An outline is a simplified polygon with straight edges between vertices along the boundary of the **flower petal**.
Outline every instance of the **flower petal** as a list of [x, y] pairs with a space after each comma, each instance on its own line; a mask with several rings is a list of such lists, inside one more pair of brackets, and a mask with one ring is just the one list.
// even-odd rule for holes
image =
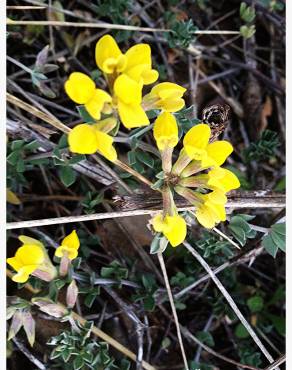
[[21, 266], [28, 265], [38, 265], [43, 263], [46, 257], [46, 255], [42, 247], [38, 245], [34, 244], [26, 244], [22, 246], [16, 251], [15, 258], [16, 256], [17, 260], [23, 265]]
[[208, 145], [206, 149], [207, 153], [207, 157], [205, 159], [202, 163], [202, 166], [205, 167], [213, 165], [220, 166], [224, 163], [228, 156], [232, 153], [233, 149], [232, 145], [229, 142], [225, 141], [215, 141], [215, 142]]
[[79, 124], [72, 129], [68, 135], [68, 140], [70, 151], [74, 153], [85, 154], [92, 154], [96, 152], [98, 147], [98, 142], [96, 134], [94, 127], [87, 124]]
[[27, 281], [29, 277], [29, 275], [35, 271], [38, 267], [38, 265], [28, 265], [30, 266], [25, 266], [20, 269], [17, 274], [15, 274], [12, 278], [13, 281], [19, 283], [23, 283]]
[[95, 91], [93, 95], [89, 101], [85, 104], [85, 107], [87, 111], [94, 119], [99, 120], [101, 116], [101, 112], [103, 108], [105, 103], [110, 103], [112, 100], [111, 96], [106, 92], [100, 89], [95, 89]]
[[151, 95], [153, 94], [158, 96], [163, 99], [170, 98], [170, 97], [174, 99], [177, 98], [181, 98], [185, 92], [187, 90], [181, 86], [174, 83], [168, 82], [162, 82], [164, 83], [160, 83], [153, 87], [151, 91]]
[[126, 75], [122, 74], [115, 80], [114, 87], [114, 91], [119, 100], [126, 104], [133, 104], [137, 105], [141, 103], [142, 99], [142, 84], [139, 83], [135, 81]]
[[184, 218], [178, 215], [174, 215], [176, 216], [166, 216], [166, 221], [169, 226], [169, 231], [164, 230], [164, 234], [165, 236], [169, 241], [173, 248], [174, 247], [175, 247], [182, 243], [185, 240], [187, 232], [187, 227]]
[[204, 158], [206, 154], [206, 148], [208, 144], [211, 133], [210, 127], [208, 125], [204, 124], [198, 124], [190, 129], [186, 134], [183, 141], [183, 144], [187, 154], [191, 159], [196, 159], [196, 160]]
[[160, 114], [157, 118], [154, 123], [153, 133], [158, 147], [161, 151], [168, 147], [172, 148], [176, 146], [178, 142], [178, 128], [176, 120], [174, 116], [171, 113], [165, 112]]
[[145, 126], [149, 125], [149, 120], [146, 114], [143, 109], [140, 105], [130, 104], [126, 104], [119, 100], [118, 105], [118, 110], [120, 118], [125, 127], [129, 129], [131, 128]]
[[[96, 45], [95, 52], [95, 57], [97, 66], [104, 72], [109, 74], [114, 72], [114, 68], [118, 66], [120, 71], [126, 66], [126, 58], [122, 54], [121, 50], [112, 36], [108, 35], [104, 35], [103, 37], [99, 39]], [[121, 57], [123, 58], [118, 58]]]
[[78, 236], [75, 229], [72, 232], [63, 239], [61, 245], [63, 246], [67, 246], [69, 248], [78, 249], [80, 245], [80, 242]]
[[96, 131], [96, 135], [98, 142], [98, 146], [97, 148], [100, 153], [106, 158], [111, 161], [116, 161], [117, 157], [117, 153], [114, 147], [113, 146], [113, 138], [109, 135], [106, 133], [100, 131]]
[[56, 249], [55, 254], [56, 257], [61, 258], [64, 256], [68, 257], [71, 260], [75, 259], [78, 255], [78, 249], [72, 248], [66, 247], [68, 246], [63, 246], [61, 245]]
[[90, 100], [94, 94], [95, 90], [95, 83], [90, 77], [83, 73], [77, 72], [73, 72], [69, 77], [69, 78], [65, 83], [65, 90], [67, 94], [70, 98], [72, 100], [76, 103], [79, 104], [84, 104]]

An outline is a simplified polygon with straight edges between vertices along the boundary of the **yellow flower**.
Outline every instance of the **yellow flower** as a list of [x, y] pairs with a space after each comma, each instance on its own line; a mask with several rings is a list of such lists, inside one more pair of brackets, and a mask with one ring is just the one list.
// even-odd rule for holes
[[99, 39], [96, 45], [95, 52], [95, 57], [97, 66], [106, 74], [111, 74], [117, 72], [122, 72], [125, 68], [127, 63], [127, 59], [125, 55], [121, 51], [119, 47], [113, 37], [109, 35], [105, 35]]
[[168, 82], [160, 83], [153, 87], [149, 94], [144, 97], [143, 102], [147, 107], [149, 104], [149, 109], [157, 108], [168, 112], [176, 112], [180, 110], [185, 106], [185, 102], [182, 98], [183, 94], [185, 93], [186, 89], [176, 84]]
[[215, 167], [206, 174], [199, 174], [201, 175], [187, 177], [180, 180], [180, 185], [188, 187], [199, 187], [209, 189], [220, 189], [226, 193], [231, 190], [236, 189], [240, 187], [240, 183], [236, 175], [232, 172], [226, 169], [219, 167]]
[[227, 220], [226, 219], [225, 203], [228, 201], [223, 191], [216, 190], [208, 194], [202, 195], [200, 197], [203, 201], [202, 205], [197, 208], [195, 215], [199, 223], [203, 226], [210, 229], [214, 227], [218, 222]]
[[139, 83], [122, 73], [115, 81], [114, 86], [114, 91], [117, 101], [117, 106], [119, 115], [122, 122], [126, 128], [132, 128], [136, 127], [145, 126], [149, 124], [149, 120], [141, 105], [142, 99], [142, 83]]
[[141, 82], [146, 85], [154, 83], [158, 79], [159, 75], [156, 70], [152, 69], [151, 50], [150, 46], [147, 44], [137, 44], [126, 51], [125, 55], [127, 62], [126, 67], [123, 73], [127, 74], [131, 78], [137, 82]]
[[167, 112], [162, 112], [155, 121], [153, 130], [155, 141], [156, 139], [157, 147], [162, 151], [168, 148], [174, 148], [177, 144], [179, 139], [178, 136], [178, 128], [177, 123], [175, 118], [172, 114]]
[[114, 162], [117, 158], [117, 153], [113, 145], [113, 138], [109, 135], [107, 133], [103, 132], [98, 129], [98, 124], [94, 125], [84, 124], [79, 124], [72, 129], [68, 135], [68, 140], [70, 151], [74, 153], [83, 154], [92, 154], [97, 151], [101, 153], [107, 159]]
[[23, 244], [16, 252], [15, 256], [11, 258], [7, 258], [7, 262], [17, 273], [12, 278], [12, 280], [19, 283], [23, 283], [27, 281], [30, 275], [35, 273], [38, 271], [46, 276], [46, 281], [52, 280], [56, 275], [56, 269], [52, 264], [42, 243], [35, 239], [22, 235], [18, 238]]
[[163, 234], [168, 240], [173, 247], [175, 247], [182, 243], [186, 239], [187, 227], [184, 218], [178, 215], [171, 216], [167, 215], [164, 219], [162, 214], [157, 214], [151, 221], [153, 227], [156, 232], [162, 232]]
[[67, 94], [75, 103], [84, 105], [87, 111], [94, 119], [99, 120], [101, 116], [101, 112], [105, 109], [107, 104], [111, 103], [112, 99], [110, 95], [106, 92], [100, 89], [96, 89], [95, 83], [90, 77], [85, 74], [78, 72], [73, 72], [65, 83], [65, 90]]
[[201, 165], [202, 169], [207, 168], [213, 166], [219, 166], [224, 163], [227, 157], [232, 153], [233, 149], [232, 145], [226, 141], [217, 141], [208, 145], [211, 133], [211, 130], [209, 126], [205, 124], [198, 124], [190, 129], [186, 134], [183, 141], [184, 147], [185, 150], [190, 159], [198, 160], [202, 161]]
[[239, 180], [235, 174], [231, 171], [230, 170], [219, 167], [218, 168], [214, 168], [208, 172], [208, 180], [207, 184], [213, 188], [217, 188], [222, 190], [226, 193], [230, 191], [231, 190], [236, 189], [240, 187], [240, 183]]
[[73, 230], [69, 235], [64, 238], [61, 244], [62, 245], [58, 247], [55, 252], [55, 256], [61, 258], [64, 256], [68, 257], [71, 260], [75, 259], [78, 255], [78, 251], [80, 244], [78, 236], [75, 230]]

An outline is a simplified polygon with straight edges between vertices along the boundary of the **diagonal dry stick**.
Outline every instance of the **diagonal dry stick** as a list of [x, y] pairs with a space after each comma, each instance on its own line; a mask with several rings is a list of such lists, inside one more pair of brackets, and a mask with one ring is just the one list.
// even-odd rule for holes
[[201, 256], [186, 240], [183, 244], [189, 251], [197, 260], [207, 272], [210, 276], [213, 281], [221, 292], [235, 313], [238, 318], [246, 329], [250, 335], [261, 351], [271, 364], [274, 360], [251, 326], [247, 321], [237, 306], [233, 299], [222, 284], [208, 264]]

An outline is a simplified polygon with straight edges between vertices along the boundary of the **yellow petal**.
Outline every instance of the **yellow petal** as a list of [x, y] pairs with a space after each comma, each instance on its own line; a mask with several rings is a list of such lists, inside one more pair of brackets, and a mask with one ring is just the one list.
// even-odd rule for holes
[[93, 95], [90, 100], [86, 102], [85, 107], [88, 112], [94, 119], [99, 120], [101, 115], [101, 112], [103, 108], [105, 103], [109, 103], [113, 100], [112, 99], [110, 95], [104, 91], [100, 89], [95, 89], [95, 91]]
[[29, 266], [25, 266], [20, 269], [17, 274], [15, 274], [12, 278], [13, 281], [19, 283], [23, 283], [27, 281], [29, 277], [29, 275], [35, 271], [38, 267], [38, 265], [31, 265]]
[[160, 114], [156, 120], [155, 119], [153, 131], [156, 142], [159, 149], [162, 150], [166, 149], [168, 147], [172, 148], [176, 146], [178, 142], [178, 128], [176, 120], [174, 116], [170, 113], [165, 112]]
[[224, 163], [228, 156], [232, 153], [233, 149], [232, 145], [229, 142], [225, 141], [215, 141], [215, 142], [208, 145], [206, 149], [207, 153], [207, 157], [206, 157], [205, 161], [202, 162], [202, 166], [205, 167], [213, 165], [220, 166]]
[[151, 49], [149, 45], [147, 44], [138, 44], [128, 49], [125, 55], [127, 59], [127, 66], [126, 71], [138, 65], [145, 65], [149, 67], [150, 69], [151, 65]]
[[194, 159], [198, 160], [203, 158], [206, 154], [206, 148], [208, 144], [211, 132], [211, 131], [208, 125], [204, 124], [198, 124], [190, 129], [186, 134], [183, 141], [184, 147], [188, 156], [192, 159]]
[[155, 231], [158, 232], [163, 232], [163, 231], [165, 227], [165, 223], [162, 214], [157, 214], [152, 218], [151, 222]]
[[124, 72], [133, 79], [138, 82], [142, 79], [144, 85], [150, 84], [154, 82], [158, 79], [158, 72], [150, 68], [152, 63], [151, 58], [151, 50], [149, 44], [139, 44], [130, 48], [125, 54], [127, 61], [127, 66]]
[[182, 243], [185, 239], [186, 238], [187, 228], [186, 223], [183, 217], [182, 217], [178, 215], [174, 216], [166, 216], [166, 221], [169, 226], [169, 231], [164, 230], [164, 232], [163, 232], [165, 236], [169, 241], [172, 246], [175, 247]]
[[75, 259], [78, 255], [78, 249], [72, 248], [66, 247], [68, 246], [63, 246], [61, 245], [56, 249], [55, 254], [56, 257], [61, 258], [64, 256], [68, 257], [71, 260]]
[[109, 74], [114, 72], [117, 66], [120, 72], [126, 67], [126, 58], [123, 56], [121, 51], [113, 37], [109, 35], [105, 35], [99, 39], [96, 45], [95, 51], [95, 55], [97, 66], [104, 72]]
[[17, 271], [22, 267], [22, 263], [15, 257], [10, 257], [12, 258], [7, 258], [6, 261], [15, 271]]
[[180, 98], [179, 99], [175, 98], [177, 99], [164, 99], [160, 100], [156, 103], [156, 107], [159, 109], [161, 109], [167, 112], [176, 112], [180, 110], [185, 106], [185, 102], [184, 100]]
[[43, 248], [44, 248], [43, 244], [38, 240], [24, 235], [20, 235], [18, 238], [23, 244], [31, 244], [31, 245], [35, 244], [41, 246]]
[[144, 69], [141, 75], [141, 76], [143, 80], [143, 84], [147, 85], [150, 84], [154, 83], [158, 79], [159, 75], [158, 71], [154, 69]]
[[9, 189], [7, 187], [6, 192], [6, 199], [8, 203], [12, 204], [17, 205], [21, 204], [21, 202], [19, 198], [18, 198], [16, 194]]
[[141, 103], [142, 99], [142, 84], [139, 83], [135, 81], [126, 75], [122, 74], [115, 80], [114, 87], [114, 91], [119, 100], [126, 104], [133, 104], [137, 105]]
[[90, 100], [93, 96], [95, 91], [95, 83], [90, 77], [83, 73], [77, 72], [73, 72], [69, 77], [69, 78], [65, 83], [65, 90], [67, 94], [75, 103], [80, 104], [84, 104]]
[[153, 95], [158, 95], [159, 97], [164, 99], [169, 98], [181, 98], [185, 92], [187, 90], [186, 89], [174, 83], [168, 82], [164, 82], [159, 84], [158, 84], [152, 88], [151, 93]]
[[77, 251], [78, 247], [79, 249], [80, 243], [78, 236], [75, 229], [69, 235], [64, 238], [61, 244], [63, 246], [65, 246], [69, 248], [76, 249]]
[[195, 214], [197, 219], [200, 224], [206, 228], [211, 229], [215, 226], [215, 221], [214, 212], [209, 207], [204, 204], [200, 207], [197, 210]]
[[117, 153], [114, 147], [113, 146], [113, 138], [109, 135], [106, 133], [100, 131], [96, 131], [96, 135], [98, 143], [98, 151], [106, 158], [111, 161], [116, 161], [117, 157]]
[[227, 200], [227, 198], [225, 194], [222, 190], [218, 189], [215, 190], [206, 195], [206, 199], [207, 197], [209, 201], [216, 204], [226, 204]]
[[[218, 167], [219, 168], [215, 168], [208, 172], [209, 177], [208, 183], [209, 185], [217, 187], [222, 190], [226, 193], [230, 191], [231, 190], [236, 189], [240, 187], [240, 183], [238, 178], [237, 177], [232, 171]], [[220, 170], [220, 175], [221, 176], [216, 178], [216, 173], [218, 176], [218, 170]]]
[[98, 147], [98, 142], [95, 129], [91, 126], [87, 124], [79, 124], [72, 129], [68, 135], [68, 140], [70, 151], [74, 153], [85, 154], [92, 154], [96, 152]]
[[149, 120], [146, 114], [143, 109], [140, 105], [128, 104], [126, 104], [119, 100], [118, 105], [118, 112], [121, 120], [125, 127], [129, 129], [131, 128], [145, 126], [149, 125]]
[[43, 263], [46, 257], [46, 255], [43, 250], [41, 246], [34, 244], [26, 244], [22, 246], [16, 251], [15, 258], [23, 265], [21, 266], [30, 265], [39, 265]]

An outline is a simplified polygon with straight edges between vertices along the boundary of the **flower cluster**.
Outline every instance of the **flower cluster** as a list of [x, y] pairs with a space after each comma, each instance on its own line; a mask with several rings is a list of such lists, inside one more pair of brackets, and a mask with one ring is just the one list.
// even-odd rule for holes
[[152, 68], [151, 51], [149, 44], [139, 44], [132, 46], [123, 54], [113, 37], [106, 35], [97, 41], [95, 52], [95, 58], [98, 68], [103, 72], [108, 88], [108, 92], [98, 88], [92, 78], [82, 72], [73, 72], [65, 83], [65, 90], [67, 94], [75, 103], [83, 105], [93, 120], [92, 124], [85, 123], [79, 124], [72, 129], [68, 137], [69, 147], [72, 152], [82, 154], [93, 154], [97, 151], [109, 160], [114, 162], [117, 158], [117, 153], [113, 145], [113, 138], [110, 134], [118, 124], [118, 118], [127, 129], [150, 125], [146, 112], [153, 109], [157, 109], [166, 112], [176, 112], [186, 105], [182, 97], [186, 89], [173, 83], [168, 82], [160, 83], [153, 87], [149, 93], [143, 97], [142, 92], [143, 86], [154, 83], [159, 77], [158, 72]]
[[157, 118], [154, 124], [154, 136], [157, 146], [161, 153], [164, 176], [164, 186], [162, 187], [163, 203], [163, 213], [155, 216], [151, 221], [154, 230], [163, 234], [173, 247], [177, 246], [183, 242], [186, 236], [186, 223], [183, 217], [178, 214], [173, 198], [173, 191], [189, 201], [196, 208], [195, 215], [198, 222], [205, 227], [209, 229], [213, 228], [218, 222], [226, 220], [225, 205], [227, 201], [226, 193], [241, 186], [235, 174], [221, 166], [234, 149], [228, 141], [217, 141], [210, 143], [211, 130], [207, 124], [199, 124], [191, 128], [184, 137], [183, 142], [183, 147], [176, 162], [172, 166], [172, 154], [173, 148], [178, 144], [178, 127], [175, 117], [170, 113], [164, 113]]
[[[209, 229], [213, 228], [218, 222], [226, 220], [225, 206], [227, 201], [226, 193], [241, 186], [238, 179], [230, 170], [221, 167], [234, 148], [228, 141], [220, 141], [210, 142], [211, 130], [209, 126], [203, 123], [192, 127], [183, 138], [183, 147], [176, 162], [172, 163], [173, 148], [179, 143], [178, 126], [174, 113], [182, 109], [185, 104], [183, 97], [186, 89], [174, 83], [167, 82], [159, 83], [152, 88], [149, 93], [143, 96], [142, 92], [143, 86], [154, 83], [158, 78], [158, 72], [152, 68], [151, 53], [150, 45], [140, 44], [133, 46], [123, 53], [113, 38], [109, 35], [105, 35], [96, 43], [95, 56], [97, 67], [103, 72], [108, 88], [108, 92], [96, 87], [95, 82], [88, 76], [77, 71], [71, 74], [65, 84], [65, 89], [68, 95], [75, 103], [84, 105], [86, 110], [92, 118], [94, 122], [80, 124], [74, 127], [69, 134], [68, 139], [71, 152], [83, 154], [91, 154], [97, 151], [114, 163], [117, 159], [117, 153], [113, 145], [113, 138], [110, 134], [120, 122], [128, 129], [149, 125], [149, 120], [146, 112], [154, 109], [160, 111], [154, 123], [153, 135], [161, 155], [164, 176], [161, 190], [163, 198], [163, 212], [156, 215], [150, 222], [155, 232], [163, 234], [165, 246], [169, 242], [174, 247], [180, 244], [186, 237], [187, 227], [184, 219], [178, 212], [173, 197], [174, 192], [185, 198], [196, 207], [195, 216], [200, 224]], [[67, 250], [68, 256], [72, 253]]]
[[[45, 281], [50, 281], [57, 277], [58, 273], [56, 268], [52, 263], [44, 246], [40, 241], [27, 236], [21, 235], [18, 239], [22, 242], [22, 246], [18, 248], [14, 257], [7, 258], [7, 262], [17, 273], [12, 278], [12, 280], [19, 283], [23, 283], [27, 281], [30, 275], [34, 276]], [[76, 258], [78, 254], [78, 250], [80, 243], [76, 232], [74, 229], [72, 233], [65, 237], [55, 252], [55, 256], [61, 259], [60, 267], [62, 264], [62, 260], [67, 259], [70, 261]]]

